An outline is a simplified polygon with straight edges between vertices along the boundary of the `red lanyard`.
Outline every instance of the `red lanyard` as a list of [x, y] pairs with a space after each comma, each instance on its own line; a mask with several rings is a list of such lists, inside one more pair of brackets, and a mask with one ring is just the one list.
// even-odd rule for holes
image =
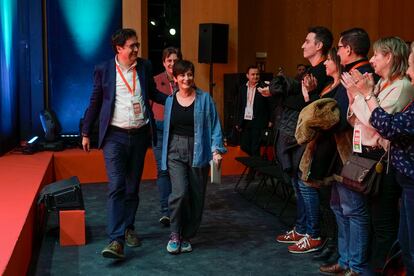
[[355, 69], [367, 64], [369, 64], [369, 61], [362, 61], [358, 63], [353, 66], [349, 71], [350, 72]]
[[398, 77], [395, 77], [391, 79], [384, 83], [385, 84], [381, 87], [380, 85], [380, 89], [379, 92], [383, 91], [384, 90], [394, 82], [397, 78]]
[[116, 66], [118, 72], [122, 79], [124, 83], [131, 95], [134, 95], [136, 88], [136, 68], [133, 68], [133, 85], [132, 90], [129, 84], [125, 78], [123, 74], [121, 69], [117, 63]]

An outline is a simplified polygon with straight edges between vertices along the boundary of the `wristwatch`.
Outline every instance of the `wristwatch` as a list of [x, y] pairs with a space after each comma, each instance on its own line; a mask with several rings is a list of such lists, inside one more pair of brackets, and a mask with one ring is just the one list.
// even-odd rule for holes
[[372, 97], [375, 97], [375, 94], [373, 93], [371, 93], [363, 99], [365, 99], [365, 101], [369, 101]]

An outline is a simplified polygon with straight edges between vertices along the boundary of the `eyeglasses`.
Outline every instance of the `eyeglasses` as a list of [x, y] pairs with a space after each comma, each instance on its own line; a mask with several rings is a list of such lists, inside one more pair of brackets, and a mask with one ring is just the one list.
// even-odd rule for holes
[[140, 43], [136, 42], [138, 43], [129, 44], [131, 45], [126, 45], [123, 47], [127, 47], [131, 49], [132, 50], [136, 49], [135, 48], [139, 49], [140, 47]]

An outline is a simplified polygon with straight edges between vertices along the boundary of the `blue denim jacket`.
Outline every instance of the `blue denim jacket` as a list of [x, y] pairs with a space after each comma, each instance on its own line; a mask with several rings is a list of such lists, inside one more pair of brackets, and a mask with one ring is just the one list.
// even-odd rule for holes
[[[225, 153], [227, 151], [223, 144], [223, 140], [221, 126], [218, 114], [213, 100], [209, 94], [198, 89], [196, 89], [196, 93], [194, 111], [194, 146], [193, 167], [203, 167], [207, 166], [212, 158], [212, 153], [217, 150], [221, 153]], [[164, 129], [163, 136], [162, 159], [162, 170], [167, 170], [167, 158], [169, 139], [170, 119], [174, 95], [170, 95], [166, 100], [164, 112]]]

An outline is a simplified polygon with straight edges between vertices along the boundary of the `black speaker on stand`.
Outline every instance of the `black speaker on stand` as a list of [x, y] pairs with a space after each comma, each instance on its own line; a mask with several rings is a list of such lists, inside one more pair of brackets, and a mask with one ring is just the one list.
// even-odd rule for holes
[[198, 59], [198, 63], [205, 63], [210, 64], [209, 83], [209, 91], [212, 97], [213, 95], [213, 90], [214, 86], [213, 77], [213, 63], [228, 63], [228, 40], [229, 26], [228, 24], [208, 23], [203, 23], [199, 25], [199, 36]]

